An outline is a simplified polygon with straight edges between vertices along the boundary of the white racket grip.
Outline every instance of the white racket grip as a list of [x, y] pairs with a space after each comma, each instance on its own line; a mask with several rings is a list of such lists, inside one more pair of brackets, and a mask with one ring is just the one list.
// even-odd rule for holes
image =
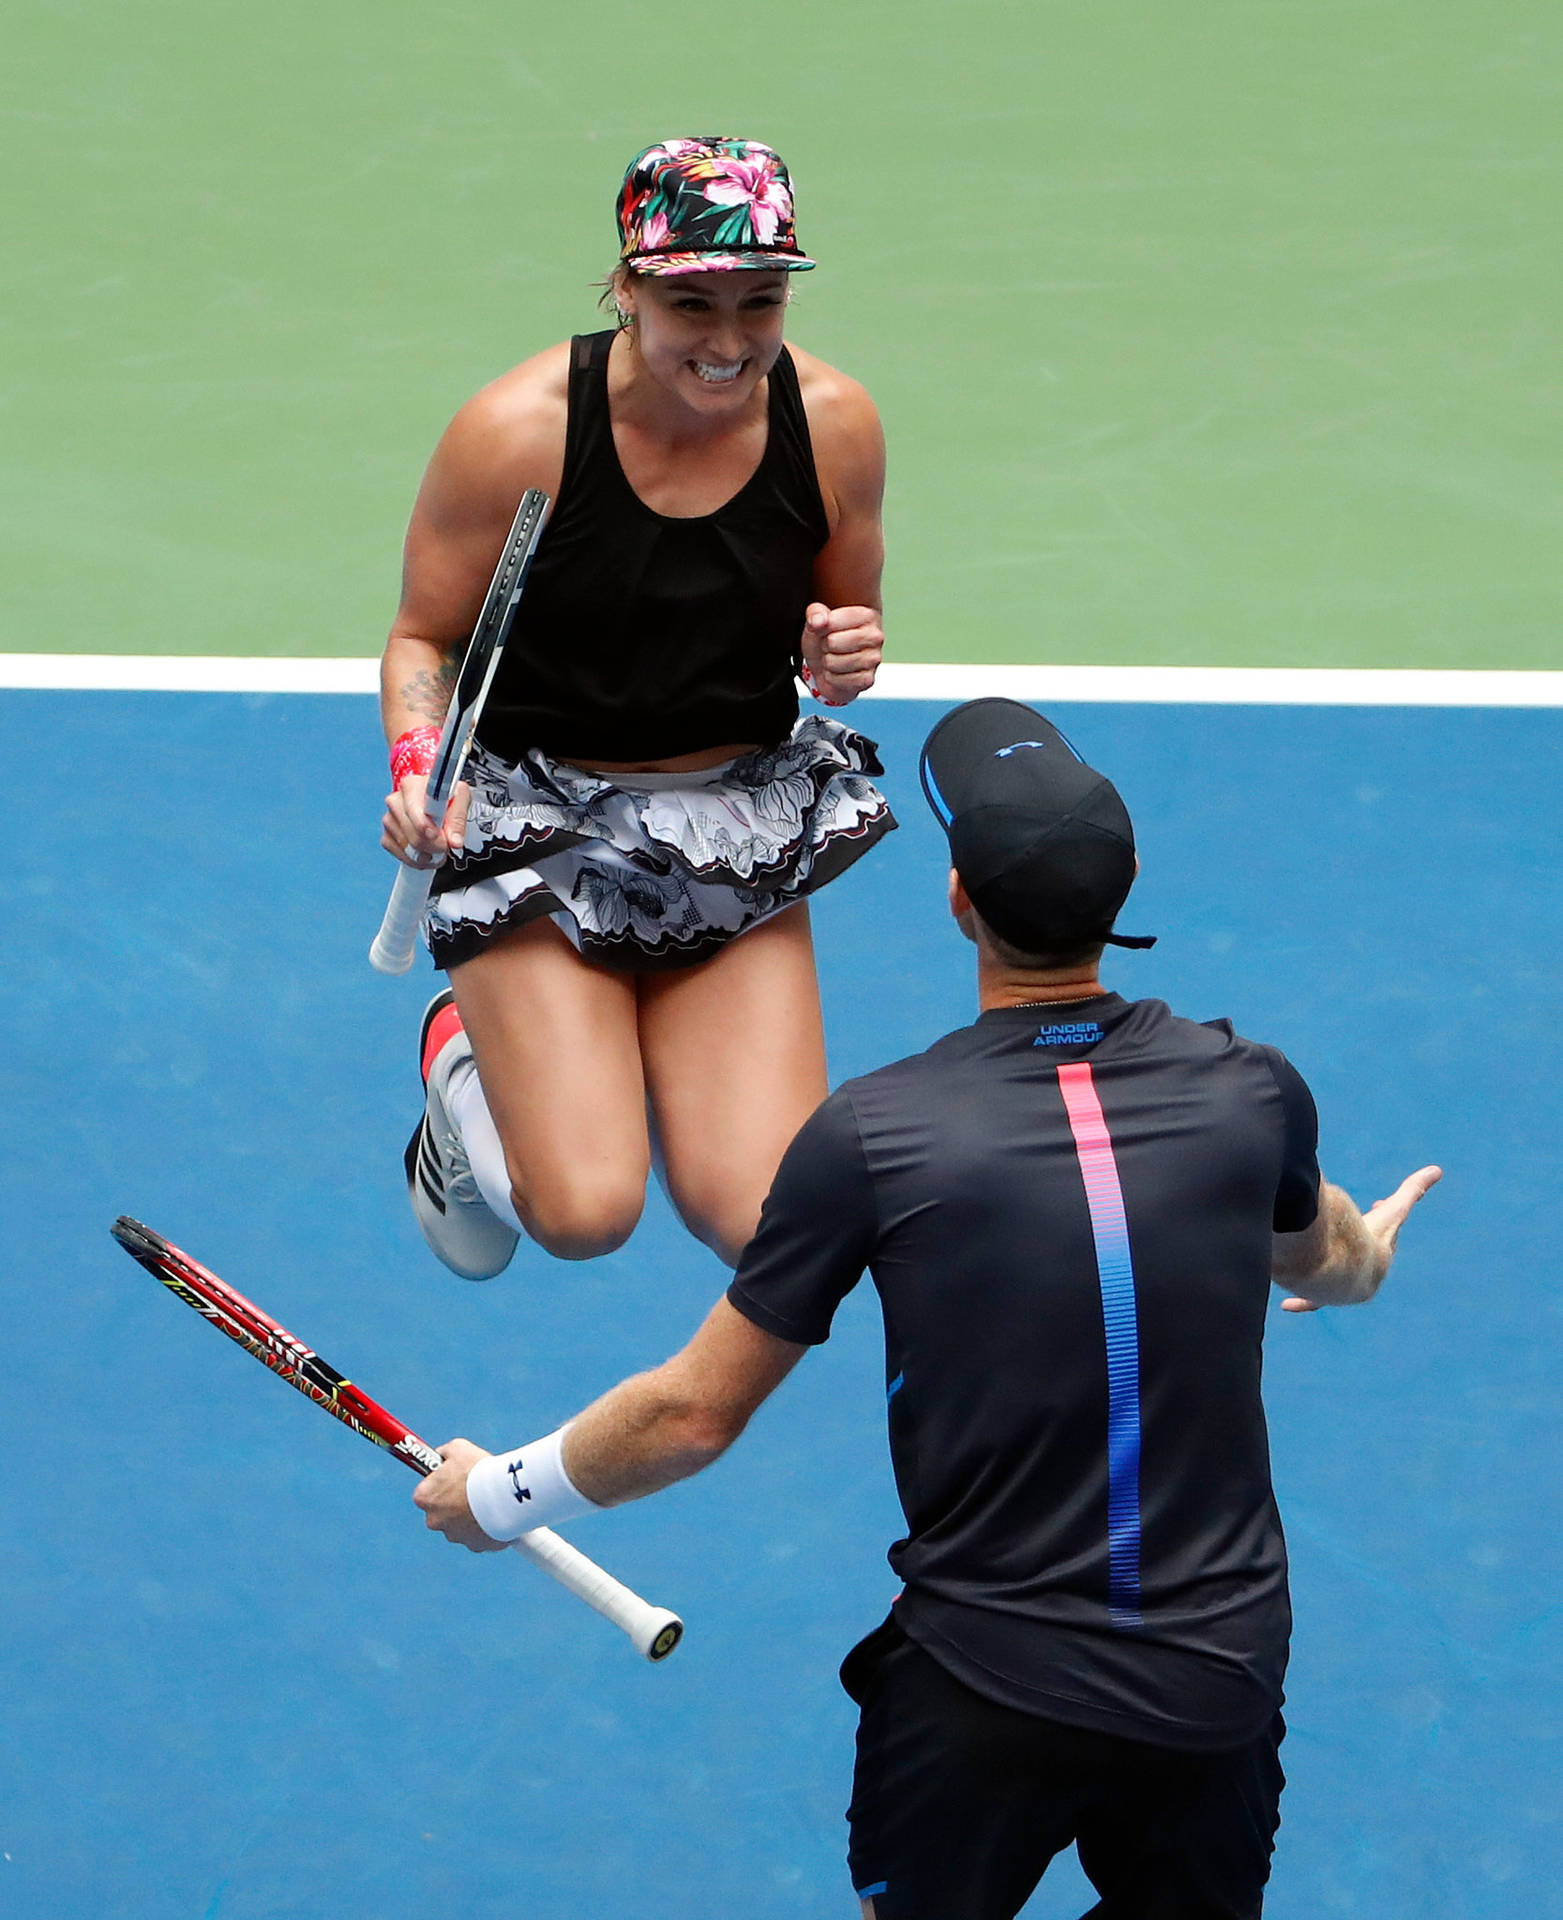
[[683, 1634], [683, 1622], [674, 1612], [653, 1606], [631, 1591], [557, 1534], [544, 1527], [523, 1534], [509, 1543], [515, 1550], [534, 1562], [565, 1588], [622, 1630], [647, 1661], [660, 1662], [675, 1650]]
[[369, 957], [372, 967], [384, 974], [403, 974], [411, 968], [416, 952], [418, 931], [432, 881], [433, 867], [420, 869], [402, 865], [398, 871], [380, 928], [371, 946]]

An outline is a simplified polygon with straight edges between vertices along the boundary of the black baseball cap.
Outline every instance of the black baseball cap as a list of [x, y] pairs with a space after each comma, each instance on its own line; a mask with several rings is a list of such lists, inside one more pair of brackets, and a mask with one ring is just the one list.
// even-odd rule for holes
[[1112, 782], [1085, 763], [1060, 731], [1032, 707], [1005, 698], [984, 698], [958, 706], [937, 723], [924, 744], [920, 763], [924, 792], [949, 836], [951, 862], [983, 921], [1004, 941], [1026, 952], [1047, 954], [1101, 941], [1128, 948], [1149, 948], [1155, 936], [1125, 936], [1111, 930], [1135, 877], [1135, 843], [1128, 811]]

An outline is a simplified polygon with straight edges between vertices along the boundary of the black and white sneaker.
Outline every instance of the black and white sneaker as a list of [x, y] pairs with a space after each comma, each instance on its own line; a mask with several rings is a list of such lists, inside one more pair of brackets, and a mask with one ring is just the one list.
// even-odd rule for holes
[[472, 1050], [449, 988], [436, 995], [425, 1010], [420, 1037], [420, 1064], [426, 1091], [425, 1112], [411, 1138], [404, 1159], [412, 1209], [428, 1246], [449, 1269], [467, 1279], [483, 1281], [506, 1268], [518, 1242], [519, 1234], [491, 1210], [478, 1189], [464, 1145], [445, 1101], [453, 1071], [472, 1060]]

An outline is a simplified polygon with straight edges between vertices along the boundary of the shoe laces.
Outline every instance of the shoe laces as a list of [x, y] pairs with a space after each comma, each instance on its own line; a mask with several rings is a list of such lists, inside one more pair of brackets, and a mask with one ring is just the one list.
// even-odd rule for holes
[[446, 1193], [449, 1197], [462, 1205], [483, 1201], [466, 1149], [459, 1134], [454, 1128], [446, 1128], [440, 1137], [441, 1158], [444, 1164]]

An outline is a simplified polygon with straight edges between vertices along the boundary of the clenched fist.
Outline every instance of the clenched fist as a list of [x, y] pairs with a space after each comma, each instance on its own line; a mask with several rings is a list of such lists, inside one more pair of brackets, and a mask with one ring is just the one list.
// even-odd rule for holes
[[807, 607], [802, 638], [803, 678], [812, 693], [827, 706], [844, 706], [873, 684], [882, 656], [884, 639], [879, 611], [867, 606], [849, 606], [833, 609], [817, 602]]

